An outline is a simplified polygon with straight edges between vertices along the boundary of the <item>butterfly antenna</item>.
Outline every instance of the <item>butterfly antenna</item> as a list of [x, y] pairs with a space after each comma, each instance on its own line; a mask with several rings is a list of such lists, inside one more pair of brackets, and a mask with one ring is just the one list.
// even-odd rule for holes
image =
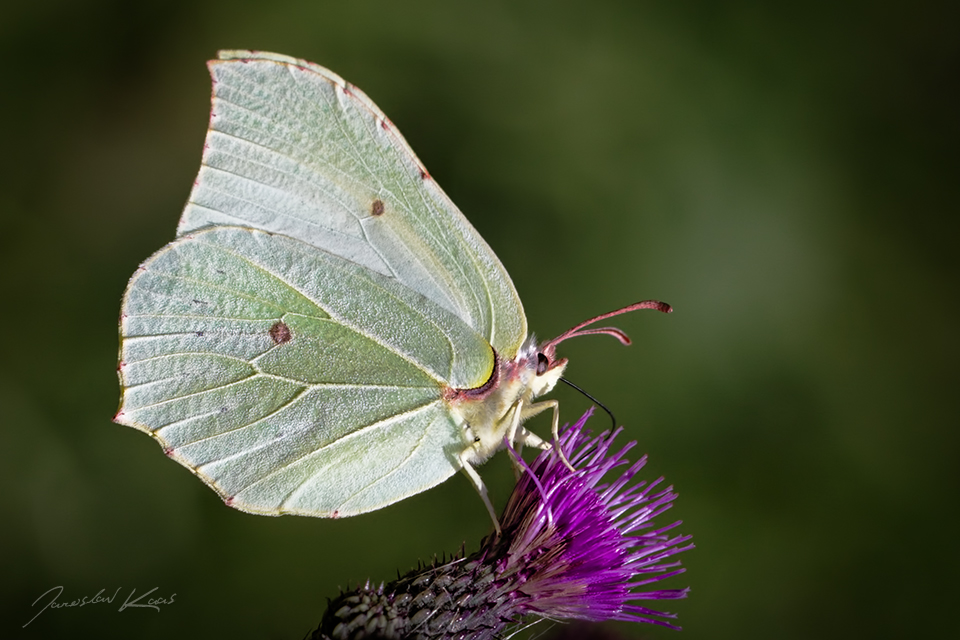
[[606, 412], [610, 417], [613, 423], [613, 428], [617, 429], [617, 423], [614, 415], [610, 409], [590, 394], [564, 377], [559, 377], [560, 380], [585, 396]]
[[671, 313], [673, 309], [669, 304], [654, 300], [646, 300], [591, 318], [577, 325], [555, 338], [544, 343], [541, 347], [541, 351], [551, 358], [557, 344], [571, 338], [587, 335], [608, 335], [614, 337], [624, 345], [628, 345], [632, 342], [623, 331], [615, 327], [601, 327], [587, 328], [590, 324], [615, 316], [642, 309], [651, 309], [666, 313]]

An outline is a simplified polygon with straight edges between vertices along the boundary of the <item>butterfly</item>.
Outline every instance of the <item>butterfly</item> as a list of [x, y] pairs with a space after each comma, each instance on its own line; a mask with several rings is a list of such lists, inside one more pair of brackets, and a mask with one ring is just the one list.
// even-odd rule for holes
[[524, 310], [510, 278], [495, 254], [431, 177], [390, 121], [364, 93], [321, 66], [280, 54], [226, 50], [208, 64], [213, 83], [212, 107], [201, 167], [177, 228], [177, 238], [143, 263], [131, 278], [121, 304], [119, 369], [122, 397], [115, 421], [153, 435], [168, 456], [187, 467], [237, 510], [269, 515], [294, 514], [337, 518], [372, 511], [433, 487], [461, 469], [477, 488], [496, 526], [496, 516], [476, 467], [506, 445], [551, 446], [522, 426], [526, 418], [553, 409], [553, 436], [558, 430], [558, 401], [535, 401], [560, 381], [567, 360], [556, 356], [557, 344], [576, 335], [607, 334], [629, 344], [628, 336], [614, 327], [591, 327], [595, 321], [636, 309], [672, 310], [664, 302], [644, 301], [592, 319], [542, 344], [529, 337]]

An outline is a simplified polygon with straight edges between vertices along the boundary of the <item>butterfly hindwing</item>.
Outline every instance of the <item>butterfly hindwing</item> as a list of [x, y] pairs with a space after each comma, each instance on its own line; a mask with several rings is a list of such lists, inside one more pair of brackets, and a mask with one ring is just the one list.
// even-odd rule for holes
[[289, 237], [225, 225], [183, 236], [151, 257], [132, 278], [122, 306], [120, 376], [124, 389], [118, 421], [155, 435], [168, 454], [192, 469], [234, 506], [252, 512], [346, 515], [376, 509], [440, 483], [459, 468], [456, 454], [464, 447], [462, 426], [451, 418], [442, 399], [443, 387], [480, 386], [493, 371], [493, 354], [485, 338], [447, 310], [391, 278]]

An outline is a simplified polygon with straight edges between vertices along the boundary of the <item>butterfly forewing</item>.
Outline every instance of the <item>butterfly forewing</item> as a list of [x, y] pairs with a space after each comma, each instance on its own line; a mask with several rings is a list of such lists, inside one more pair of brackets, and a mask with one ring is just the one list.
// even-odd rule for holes
[[308, 62], [274, 54], [221, 51], [221, 60], [209, 64], [214, 83], [212, 115], [201, 170], [180, 223], [180, 235], [211, 225], [247, 226], [290, 236], [392, 278], [453, 313], [489, 341], [498, 352], [512, 358], [526, 336], [526, 319], [510, 278], [490, 248], [427, 173], [400, 134], [365, 95], [328, 70]]

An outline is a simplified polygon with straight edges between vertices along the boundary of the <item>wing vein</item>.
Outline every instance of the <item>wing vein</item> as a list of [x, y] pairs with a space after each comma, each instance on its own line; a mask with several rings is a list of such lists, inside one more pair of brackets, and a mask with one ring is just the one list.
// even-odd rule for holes
[[[427, 409], [436, 404], [438, 400], [432, 400], [428, 403], [411, 409], [403, 413], [384, 418], [358, 428], [320, 447], [307, 452], [284, 464], [239, 489], [236, 493], [237, 495], [259, 484], [268, 480], [272, 477], [290, 467], [311, 456], [315, 456], [330, 447], [356, 437], [371, 429], [412, 416]], [[270, 442], [251, 450], [247, 450], [237, 455], [256, 450], [274, 443]], [[219, 461], [230, 459], [236, 456], [229, 456]]]
[[[432, 378], [437, 374], [428, 370], [410, 355], [400, 351], [374, 334], [363, 330], [357, 323], [346, 321], [340, 314], [333, 312], [325, 305], [321, 301], [315, 300], [279, 274], [274, 272], [255, 260], [219, 245], [205, 243], [212, 248], [227, 253], [247, 262], [252, 266], [275, 278], [303, 297], [343, 326], [374, 342], [395, 355], [407, 361]], [[450, 338], [436, 322], [421, 311], [400, 299], [392, 292], [383, 288], [380, 284], [372, 280], [368, 280], [369, 284], [375, 287], [384, 294], [417, 315], [436, 329], [437, 333], [444, 337], [451, 349], [451, 353], [456, 353], [455, 346]], [[451, 366], [454, 361], [451, 357]], [[342, 258], [337, 258], [349, 262]]]

